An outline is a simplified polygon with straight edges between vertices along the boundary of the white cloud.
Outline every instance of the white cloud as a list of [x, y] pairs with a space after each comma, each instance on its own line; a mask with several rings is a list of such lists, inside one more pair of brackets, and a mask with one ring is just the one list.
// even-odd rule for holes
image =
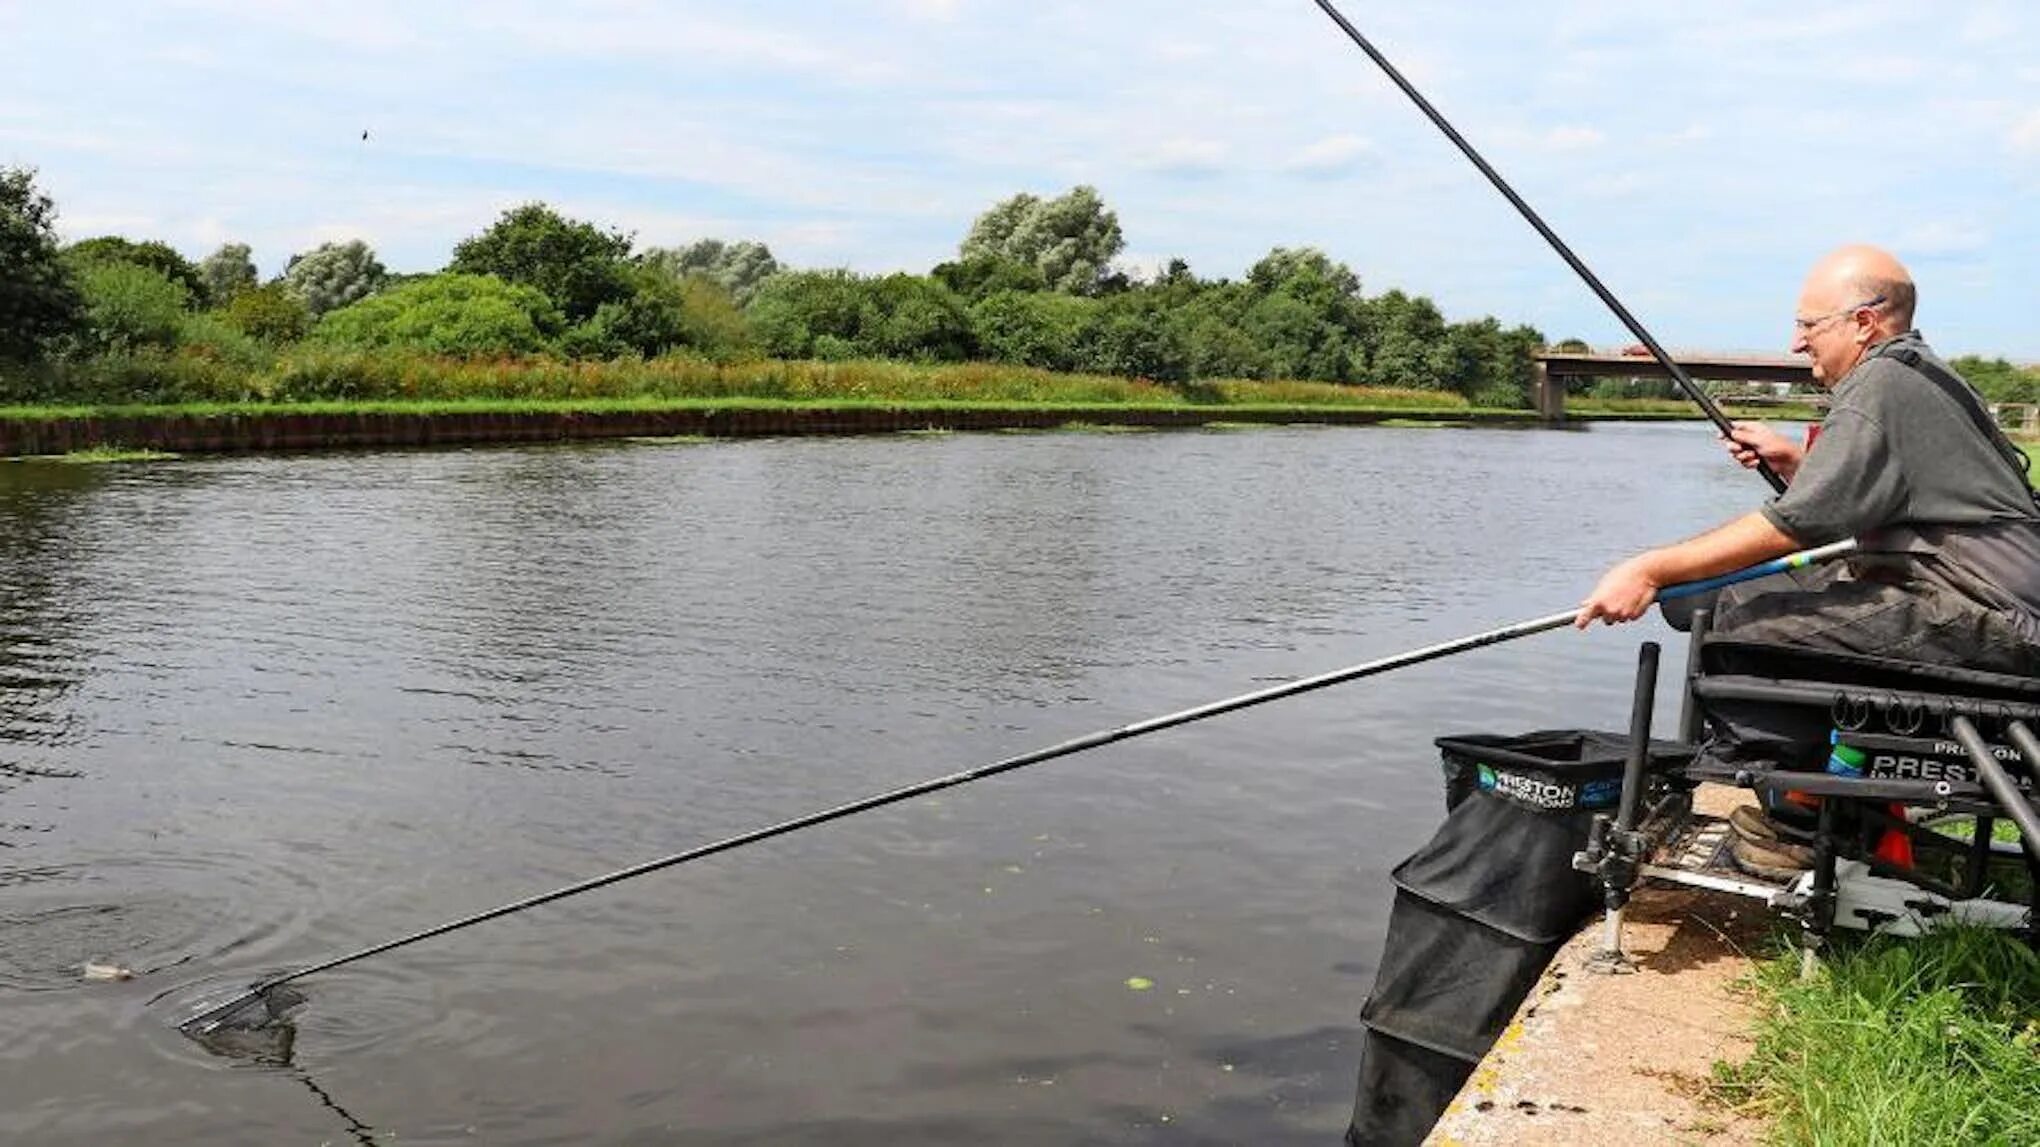
[[922, 19], [947, 22], [953, 20], [960, 14], [962, 7], [962, 0], [896, 0], [902, 10], [910, 16]]
[[1543, 134], [1542, 141], [1549, 149], [1560, 151], [1576, 151], [1594, 148], [1604, 143], [1606, 138], [1603, 132], [1591, 126], [1575, 125], [1563, 125], [1551, 129]]
[[1972, 222], [1953, 219], [1935, 219], [1919, 225], [1904, 233], [1894, 246], [1901, 255], [1917, 258], [1951, 258], [1971, 255], [1981, 251], [1987, 246], [1989, 235], [1983, 228]]
[[1215, 54], [1215, 50], [1210, 44], [1179, 40], [1166, 40], [1155, 45], [1154, 52], [1157, 58], [1166, 61], [1178, 63], [1205, 59]]
[[1215, 140], [1207, 139], [1180, 138], [1164, 141], [1148, 149], [1140, 165], [1147, 170], [1166, 175], [1199, 178], [1212, 176], [1221, 172], [1227, 152], [1225, 145]]
[[2007, 145], [2015, 154], [2040, 154], [2040, 109], [2036, 109], [2028, 113], [2015, 124], [2007, 136]]
[[1287, 165], [1289, 171], [1314, 177], [1327, 178], [1345, 174], [1355, 170], [1374, 149], [1372, 143], [1361, 135], [1341, 134], [1322, 139], [1300, 150]]
[[72, 212], [59, 215], [57, 231], [64, 242], [73, 242], [95, 236], [108, 234], [145, 235], [154, 233], [160, 221], [153, 215], [134, 213], [80, 213]]

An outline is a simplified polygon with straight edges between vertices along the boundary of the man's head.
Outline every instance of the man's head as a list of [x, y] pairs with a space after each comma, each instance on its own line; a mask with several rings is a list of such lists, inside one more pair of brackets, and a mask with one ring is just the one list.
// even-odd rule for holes
[[1886, 251], [1865, 245], [1851, 245], [1836, 250], [1818, 262], [1808, 276], [1798, 300], [1792, 351], [1812, 357], [1814, 378], [1824, 386], [1832, 386], [1856, 366], [1871, 345], [1911, 329], [1916, 298], [1915, 287], [1906, 269]]

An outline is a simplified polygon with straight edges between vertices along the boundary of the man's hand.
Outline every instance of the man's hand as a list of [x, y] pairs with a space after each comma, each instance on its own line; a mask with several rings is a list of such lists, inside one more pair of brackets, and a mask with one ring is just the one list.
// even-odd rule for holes
[[1760, 462], [1767, 463], [1780, 477], [1790, 482], [1804, 457], [1804, 448], [1759, 422], [1737, 421], [1732, 424], [1731, 434], [1722, 438], [1732, 456], [1745, 469], [1755, 469]]
[[1576, 628], [1585, 629], [1597, 618], [1605, 624], [1625, 623], [1641, 617], [1653, 603], [1661, 584], [1651, 572], [1653, 553], [1646, 553], [1624, 561], [1608, 571], [1582, 605], [1574, 623]]

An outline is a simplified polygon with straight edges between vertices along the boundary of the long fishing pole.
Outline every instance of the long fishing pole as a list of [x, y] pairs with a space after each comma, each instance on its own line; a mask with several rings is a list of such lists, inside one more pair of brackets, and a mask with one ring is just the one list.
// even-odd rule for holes
[[[1329, 0], [1313, 0], [1318, 7], [1361, 48], [1408, 97], [1443, 132], [1585, 282], [1727, 438], [1733, 439], [1733, 427], [1727, 416], [1593, 272], [1459, 132]], [[1777, 493], [1783, 493], [1787, 484], [1768, 464], [1759, 459], [1756, 469]]]
[[[244, 992], [177, 1025], [188, 1035], [199, 1037], [215, 1032], [237, 1013], [265, 999], [271, 991], [291, 981], [530, 908], [820, 824], [1075, 753], [1279, 699], [1571, 625], [1580, 611], [1575, 608], [1417, 649], [1084, 736], [771, 825], [514, 902], [258, 982]], [[1792, 554], [1718, 577], [1661, 588], [1657, 600], [1670, 600], [1835, 558], [1855, 548], [1852, 539]]]

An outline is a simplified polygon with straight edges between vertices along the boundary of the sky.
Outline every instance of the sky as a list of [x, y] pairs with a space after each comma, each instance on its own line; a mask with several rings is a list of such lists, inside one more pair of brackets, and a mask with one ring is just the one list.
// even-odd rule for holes
[[[1273, 246], [1316, 246], [1357, 270], [1369, 294], [1395, 287], [1432, 296], [1453, 320], [1489, 315], [1607, 346], [1631, 341], [1598, 299], [1309, 0], [753, 0], [353, 0], [346, 5], [235, 0], [0, 0], [0, 165], [37, 167], [67, 240], [108, 233], [166, 240], [196, 259], [226, 241], [248, 242], [266, 274], [319, 241], [365, 239], [394, 271], [433, 270], [505, 209], [532, 200], [633, 233], [640, 248], [710, 238], [763, 240], [790, 266], [922, 271], [952, 256], [975, 216], [1005, 196], [1095, 185], [1120, 218], [1134, 272], [1183, 256], [1199, 275], [1237, 277]], [[1856, 240], [1892, 247], [1920, 281], [1920, 327], [1943, 352], [2040, 357], [2040, 4], [1869, 0], [1638, 5], [1614, 0], [1540, 3], [1343, 1], [1345, 14], [1383, 49], [1667, 346], [1782, 351], [1804, 269], [1826, 248]]]

